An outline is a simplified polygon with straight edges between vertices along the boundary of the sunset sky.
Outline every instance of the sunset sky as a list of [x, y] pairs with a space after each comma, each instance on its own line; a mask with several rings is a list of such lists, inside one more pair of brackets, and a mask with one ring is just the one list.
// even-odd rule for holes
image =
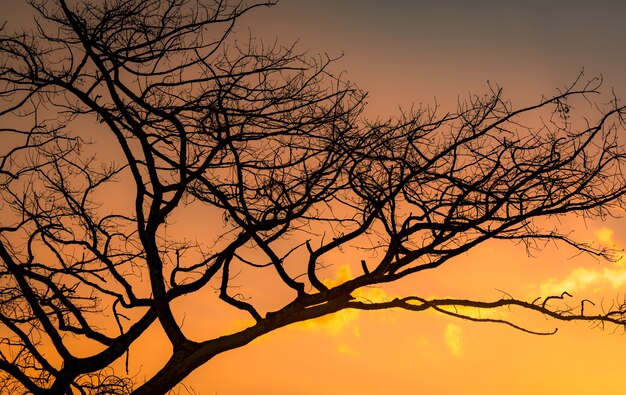
[[[261, 37], [267, 42], [293, 43], [313, 56], [322, 52], [339, 59], [332, 70], [369, 92], [367, 117], [389, 118], [414, 104], [439, 105], [445, 113], [471, 93], [487, 93], [490, 84], [501, 86], [514, 106], [528, 105], [570, 83], [584, 70], [585, 77], [603, 76], [605, 92], [626, 98], [626, 1], [598, 1], [396, 0], [282, 0], [273, 8], [256, 10], [237, 23], [235, 33]], [[278, 330], [242, 348], [224, 353], [193, 373], [184, 383], [199, 394], [239, 395], [388, 394], [564, 394], [623, 394], [626, 388], [623, 378], [626, 337], [621, 331], [593, 329], [586, 325], [561, 323], [514, 311], [505, 314], [515, 322], [540, 332], [559, 329], [555, 336], [535, 336], [504, 326], [467, 322], [432, 313], [350, 311]], [[565, 291], [608, 301], [626, 296], [626, 258], [615, 263], [602, 261], [550, 244], [530, 258], [522, 246], [494, 241], [448, 263], [445, 267], [398, 285], [397, 290], [407, 293], [414, 288], [424, 296], [497, 299], [505, 292], [524, 299]], [[601, 223], [566, 217], [559, 224], [581, 240], [619, 248], [626, 247], [626, 218], [613, 218]], [[186, 329], [198, 335], [227, 333], [246, 326], [246, 318], [203, 315], [202, 303], [190, 298], [189, 312], [201, 317], [195, 320], [190, 316]], [[139, 381], [166, 355], [144, 345], [162, 338], [155, 328], [130, 355]], [[330, 284], [350, 277], [350, 269], [339, 265], [326, 281]], [[365, 296], [373, 299], [391, 296], [379, 289], [368, 289]], [[18, 5], [10, 27], [29, 14]], [[14, 2], [0, 0], [2, 10]]]
[[[252, 34], [286, 43], [299, 40], [298, 46], [314, 54], [344, 55], [334, 67], [369, 93], [368, 115], [386, 117], [396, 114], [399, 106], [436, 103], [451, 110], [469, 94], [487, 92], [488, 82], [502, 86], [514, 105], [528, 104], [572, 82], [583, 69], [587, 77], [602, 75], [607, 93], [614, 87], [617, 96], [626, 96], [626, 26], [623, 22], [626, 3], [615, 1], [464, 1], [284, 0], [272, 9], [262, 9], [247, 17]], [[394, 312], [349, 313], [317, 323], [283, 329], [239, 350], [222, 355], [191, 376], [188, 383], [204, 393], [233, 394], [502, 394], [548, 393], [553, 394], [623, 394], [623, 357], [626, 353], [626, 340], [621, 331], [590, 329], [587, 325], [557, 323], [538, 318], [522, 317], [520, 322], [545, 331], [558, 327], [557, 335], [542, 337], [519, 332], [507, 327], [458, 321], [432, 313]], [[491, 300], [500, 297], [500, 290], [524, 297], [559, 290], [611, 299], [626, 293], [626, 272], [622, 265], [599, 261], [587, 256], [572, 258], [574, 251], [549, 247], [529, 259], [523, 248], [504, 243], [491, 243], [435, 272], [418, 279], [416, 286], [438, 295], [461, 297], [479, 295]], [[581, 238], [626, 247], [626, 219], [616, 219], [602, 224], [572, 219], [562, 223]], [[248, 29], [242, 22], [237, 31]]]

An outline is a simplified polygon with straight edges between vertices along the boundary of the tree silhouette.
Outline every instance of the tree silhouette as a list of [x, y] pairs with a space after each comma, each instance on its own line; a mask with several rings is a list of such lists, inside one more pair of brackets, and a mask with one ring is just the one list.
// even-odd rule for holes
[[[531, 106], [515, 109], [497, 87], [458, 106], [457, 112], [442, 114], [423, 106], [392, 119], [368, 121], [363, 115], [366, 94], [330, 71], [333, 58], [307, 56], [292, 46], [267, 45], [253, 38], [234, 40], [232, 27], [241, 15], [272, 2], [230, 4], [222, 0], [108, 0], [97, 2], [31, 1], [37, 16], [35, 30], [22, 33], [0, 32], [1, 129], [0, 174], [0, 332], [0, 388], [6, 393], [61, 394], [153, 394], [169, 392], [191, 372], [221, 353], [237, 348], [280, 327], [349, 309], [373, 310], [395, 308], [417, 311], [434, 310], [463, 319], [502, 323], [536, 334], [532, 328], [507, 320], [472, 315], [460, 307], [487, 309], [515, 306], [557, 319], [625, 325], [624, 304], [596, 309], [585, 299], [572, 306], [555, 303], [571, 294], [547, 295], [529, 302], [504, 294], [499, 300], [431, 299], [413, 294], [375, 301], [355, 296], [360, 288], [382, 285], [437, 268], [488, 240], [505, 239], [536, 250], [549, 240], [610, 260], [613, 251], [577, 240], [554, 219], [570, 213], [588, 218], [602, 218], [624, 203], [626, 156], [617, 135], [624, 132], [625, 109], [616, 99], [600, 108], [574, 109], [573, 103], [592, 103], [602, 81], [580, 79]], [[248, 314], [254, 321], [245, 329], [213, 338], [193, 339], [184, 331], [184, 296], [196, 293]], [[159, 325], [169, 340], [170, 359], [144, 383], [113, 369], [149, 327]], [[321, 277], [330, 261], [360, 268], [359, 275], [333, 287]], [[194, 238], [171, 230], [182, 213], [190, 213], [203, 232]], [[255, 302], [260, 291], [281, 296], [282, 305]], [[81, 344], [95, 345], [86, 351]]]

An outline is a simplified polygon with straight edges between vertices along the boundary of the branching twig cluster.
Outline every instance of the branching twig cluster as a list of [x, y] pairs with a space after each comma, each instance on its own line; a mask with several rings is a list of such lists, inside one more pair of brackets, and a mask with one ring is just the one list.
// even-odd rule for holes
[[[440, 114], [428, 108], [415, 109], [393, 120], [371, 122], [362, 118], [366, 94], [330, 72], [333, 58], [307, 56], [292, 46], [267, 45], [253, 38], [235, 40], [234, 24], [242, 14], [273, 2], [243, 3], [196, 0], [107, 0], [100, 2], [32, 1], [37, 17], [34, 31], [15, 34], [0, 29], [0, 135], [4, 145], [0, 152], [0, 370], [0, 387], [4, 392], [153, 394], [169, 391], [193, 370], [220, 353], [242, 346], [274, 329], [348, 308], [431, 310], [463, 319], [501, 323], [532, 333], [539, 333], [506, 317], [473, 315], [464, 309], [520, 308], [565, 321], [578, 320], [624, 326], [623, 304], [603, 310], [586, 299], [573, 308], [553, 303], [570, 295], [545, 296], [530, 303], [507, 296], [493, 302], [402, 297], [387, 301], [361, 301], [352, 295], [363, 287], [381, 285], [437, 268], [486, 241], [500, 239], [524, 243], [530, 252], [551, 240], [595, 256], [610, 258], [613, 251], [576, 240], [570, 233], [549, 225], [554, 217], [570, 213], [597, 219], [611, 214], [611, 207], [624, 204], [626, 155], [618, 135], [623, 134], [625, 109], [616, 99], [601, 112], [578, 118], [576, 100], [591, 101], [599, 92], [601, 80], [579, 80], [528, 108], [515, 109], [498, 86], [461, 104], [455, 113]], [[218, 338], [192, 342], [171, 307], [176, 299], [212, 287], [220, 301], [251, 316], [257, 322], [245, 330]], [[162, 326], [173, 352], [168, 362], [144, 384], [111, 367], [128, 357], [129, 349], [153, 323]], [[333, 287], [323, 280], [323, 271], [336, 256], [363, 272]], [[194, 212], [195, 224], [205, 232], [193, 240], [172, 230], [180, 213]], [[284, 295], [285, 305], [276, 309], [256, 302], [255, 291]], [[98, 345], [90, 356], [77, 356], [75, 341]], [[249, 282], [250, 278], [267, 278], [269, 282]]]

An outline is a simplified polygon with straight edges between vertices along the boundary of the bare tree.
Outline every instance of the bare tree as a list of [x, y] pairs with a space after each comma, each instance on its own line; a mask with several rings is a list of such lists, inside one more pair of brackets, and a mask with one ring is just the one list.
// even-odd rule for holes
[[[347, 309], [381, 309], [434, 310], [464, 319], [504, 323], [528, 332], [539, 333], [520, 323], [465, 314], [462, 306], [486, 309], [515, 306], [561, 320], [578, 320], [623, 326], [626, 322], [622, 303], [594, 312], [584, 300], [574, 307], [554, 303], [570, 295], [547, 295], [530, 302], [503, 295], [499, 300], [433, 299], [412, 295], [374, 302], [353, 296], [362, 287], [381, 285], [439, 267], [487, 240], [505, 239], [539, 249], [544, 241], [555, 241], [585, 253], [610, 258], [612, 251], [576, 240], [553, 219], [569, 213], [590, 218], [602, 218], [624, 203], [626, 157], [617, 135], [624, 132], [625, 109], [615, 100], [601, 108], [585, 105], [581, 114], [572, 104], [593, 102], [601, 81], [580, 78], [571, 85], [529, 107], [514, 109], [497, 87], [460, 105], [457, 112], [444, 114], [422, 107], [388, 121], [368, 121], [362, 116], [365, 94], [329, 71], [332, 58], [306, 56], [292, 47], [264, 44], [252, 38], [233, 40], [232, 28], [241, 15], [272, 2], [230, 4], [222, 0], [112, 0], [74, 5], [66, 0], [30, 1], [37, 15], [35, 30], [22, 33], [0, 32], [1, 155], [0, 160], [0, 332], [0, 388], [9, 393], [58, 394], [152, 394], [168, 392], [194, 370], [222, 352], [240, 347], [277, 328]], [[208, 289], [226, 305], [246, 313], [255, 321], [248, 328], [218, 337], [192, 341], [183, 329], [178, 298]], [[111, 367], [128, 356], [129, 349], [151, 325], [160, 325], [168, 337], [172, 357], [144, 383]], [[353, 278], [331, 288], [321, 278], [330, 252], [361, 271]], [[167, 230], [179, 213], [190, 211], [207, 232], [195, 240]], [[278, 307], [256, 302], [252, 296], [262, 291], [280, 294], [284, 303]], [[236, 279], [239, 272], [264, 272], [263, 276]], [[96, 344], [88, 356], [76, 344]]]

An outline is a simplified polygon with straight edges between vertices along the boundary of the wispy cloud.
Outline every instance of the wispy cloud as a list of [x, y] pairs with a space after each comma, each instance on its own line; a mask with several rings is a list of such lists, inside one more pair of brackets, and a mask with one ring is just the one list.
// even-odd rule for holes
[[[322, 330], [333, 336], [338, 336], [349, 327], [356, 336], [360, 333], [360, 329], [357, 323], [360, 313], [358, 310], [350, 309], [339, 311], [339, 312], [304, 322], [299, 325], [309, 329], [313, 329]], [[353, 292], [352, 296], [360, 300], [374, 302], [386, 301], [388, 297], [384, 290], [377, 288], [362, 288]], [[352, 274], [349, 266], [343, 265], [338, 268], [334, 279], [329, 279], [322, 281], [327, 287], [334, 287], [352, 279]]]
[[[626, 284], [626, 261], [624, 252], [618, 252], [615, 256], [616, 262], [612, 263], [609, 267], [597, 268], [579, 267], [574, 269], [565, 277], [560, 279], [552, 278], [548, 280], [539, 286], [539, 291], [542, 296], [559, 294], [565, 291], [571, 293], [579, 291], [597, 291], [611, 287], [615, 289], [619, 288]], [[614, 231], [606, 226], [595, 231], [594, 234], [596, 241], [608, 247], [618, 249], [621, 247], [614, 241]]]
[[463, 330], [460, 326], [453, 324], [448, 324], [445, 330], [444, 335], [445, 342], [447, 347], [451, 353], [456, 356], [460, 356], [464, 353], [462, 339], [463, 334]]
[[[299, 323], [298, 325], [302, 328], [319, 331], [328, 335], [332, 338], [336, 344], [337, 353], [344, 355], [353, 357], [359, 355], [358, 350], [349, 344], [351, 340], [360, 337], [360, 327], [358, 323], [360, 312], [354, 309], [346, 309], [336, 313]], [[384, 290], [377, 288], [362, 288], [353, 292], [352, 296], [359, 300], [373, 302], [379, 302], [387, 300], [387, 295]], [[352, 279], [353, 277], [349, 266], [343, 265], [338, 268], [334, 278], [324, 280], [323, 283], [329, 287], [334, 287]]]

